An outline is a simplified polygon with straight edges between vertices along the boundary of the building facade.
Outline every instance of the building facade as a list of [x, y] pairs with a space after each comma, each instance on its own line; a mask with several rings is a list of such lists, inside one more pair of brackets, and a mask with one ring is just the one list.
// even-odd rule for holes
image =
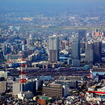
[[80, 66], [80, 42], [78, 38], [79, 37], [72, 37], [71, 51], [72, 65], [73, 66]]
[[93, 42], [89, 41], [87, 43], [86, 41], [85, 52], [85, 60], [86, 64], [93, 64], [94, 57], [93, 53], [94, 55], [93, 48]]
[[98, 41], [94, 41], [93, 46], [94, 44], [94, 63], [98, 63], [96, 62], [100, 63], [101, 62], [101, 58], [102, 46], [102, 42]]
[[6, 81], [4, 77], [0, 77], [0, 93], [2, 93], [6, 91], [6, 85], [7, 87], [6, 82]]
[[68, 88], [64, 85], [58, 84], [52, 84], [54, 85], [44, 86], [43, 87], [43, 94], [45, 94], [47, 96], [51, 97], [60, 98], [66, 96], [68, 92], [67, 89]]
[[54, 63], [58, 61], [59, 59], [59, 38], [55, 35], [51, 36], [50, 35], [48, 43], [49, 53], [49, 61], [50, 63]]

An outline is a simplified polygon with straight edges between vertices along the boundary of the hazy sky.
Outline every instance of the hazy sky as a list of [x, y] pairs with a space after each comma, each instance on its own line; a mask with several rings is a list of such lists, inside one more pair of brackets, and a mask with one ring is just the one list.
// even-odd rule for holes
[[49, 4], [54, 3], [60, 3], [58, 4], [62, 3], [66, 3], [64, 4], [69, 3], [80, 3], [78, 4], [85, 3], [83, 4], [90, 3], [95, 3], [93, 5], [97, 3], [103, 3], [104, 2], [105, 4], [105, 0], [0, 0], [0, 3], [6, 3], [4, 4], [15, 3], [21, 3], [19, 4], [24, 3], [38, 3], [42, 4], [49, 3]]
[[61, 8], [65, 8], [78, 9], [85, 9], [98, 8], [105, 7], [105, 0], [0, 0], [0, 6], [2, 9], [2, 6], [7, 7], [17, 7], [17, 8], [22, 7], [26, 7], [30, 8], [33, 7], [48, 8], [46, 9], [53, 8], [51, 9], [55, 8], [59, 8], [57, 7]]

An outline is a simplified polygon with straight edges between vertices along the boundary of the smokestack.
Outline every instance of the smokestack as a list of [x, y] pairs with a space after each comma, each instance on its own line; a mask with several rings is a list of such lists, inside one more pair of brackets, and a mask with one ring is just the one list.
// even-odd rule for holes
[[27, 83], [26, 82], [26, 74], [24, 70], [23, 72], [23, 68], [26, 66], [23, 62], [21, 65], [21, 68], [20, 79], [19, 83], [20, 81], [21, 89], [21, 94], [23, 91], [23, 84]]

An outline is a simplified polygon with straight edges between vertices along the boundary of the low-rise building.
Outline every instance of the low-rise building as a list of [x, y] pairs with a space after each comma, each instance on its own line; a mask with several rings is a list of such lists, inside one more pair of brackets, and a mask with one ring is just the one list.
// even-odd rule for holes
[[58, 84], [52, 83], [46, 86], [43, 86], [43, 94], [47, 95], [46, 96], [58, 98], [65, 97], [68, 93], [67, 86], [65, 85]]
[[1, 77], [0, 80], [0, 93], [2, 93], [6, 91], [6, 81], [4, 77]]

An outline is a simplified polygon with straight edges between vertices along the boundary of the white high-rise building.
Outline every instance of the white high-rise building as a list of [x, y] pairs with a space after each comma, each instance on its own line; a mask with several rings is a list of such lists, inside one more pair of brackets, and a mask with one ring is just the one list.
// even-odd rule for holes
[[94, 55], [93, 48], [93, 42], [89, 41], [86, 43], [85, 54], [86, 54], [85, 59], [85, 60], [87, 64], [93, 64], [94, 57], [93, 59], [94, 56], [93, 53]]
[[49, 50], [49, 59], [50, 63], [53, 63], [58, 61], [59, 59], [59, 38], [55, 35], [51, 36], [49, 36], [48, 46]]

